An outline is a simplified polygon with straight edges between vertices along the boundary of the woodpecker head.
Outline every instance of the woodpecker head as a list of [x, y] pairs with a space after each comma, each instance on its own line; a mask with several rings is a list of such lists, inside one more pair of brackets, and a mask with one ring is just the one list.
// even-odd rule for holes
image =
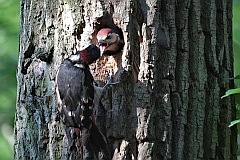
[[92, 44], [90, 45], [86, 48], [80, 51], [78, 51], [74, 54], [69, 57], [69, 59], [73, 62], [83, 64], [89, 65], [90, 64], [97, 60], [100, 56], [100, 49], [95, 45]]
[[106, 53], [104, 54], [113, 55], [118, 53], [122, 50], [123, 46], [123, 39], [120, 38], [119, 34], [115, 33], [112, 29], [108, 28], [103, 28], [97, 33], [98, 45], [100, 49], [101, 54]]

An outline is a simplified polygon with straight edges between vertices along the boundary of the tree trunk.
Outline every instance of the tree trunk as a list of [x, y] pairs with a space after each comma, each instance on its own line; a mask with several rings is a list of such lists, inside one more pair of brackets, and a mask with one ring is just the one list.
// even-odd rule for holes
[[122, 52], [115, 56], [103, 56], [93, 64], [90, 67], [95, 80], [100, 86], [104, 84], [107, 77], [112, 75], [115, 81], [122, 82], [118, 85], [112, 86], [104, 95], [99, 106], [94, 107], [97, 125], [107, 138], [113, 159], [137, 159], [141, 160], [152, 159], [160, 159], [186, 160], [203, 159], [236, 160], [237, 144], [237, 132], [236, 127], [228, 128], [229, 123], [235, 118], [234, 98], [220, 99], [227, 89], [233, 88], [233, 82], [229, 82], [229, 77], [233, 77], [232, 21], [232, 2], [225, 0], [190, 0], [186, 1], [160, 0], [151, 1], [139, 0], [113, 0], [109, 1], [97, 0], [74, 0], [70, 1], [44, 0], [21, 0], [20, 41], [20, 46], [17, 78], [18, 84], [17, 109], [15, 123], [15, 159], [70, 159], [78, 159], [82, 156], [77, 153], [70, 153], [66, 136], [58, 113], [55, 95], [55, 78], [57, 70], [64, 58], [90, 43], [96, 43], [96, 32], [103, 27], [119, 27], [123, 33], [125, 45]]

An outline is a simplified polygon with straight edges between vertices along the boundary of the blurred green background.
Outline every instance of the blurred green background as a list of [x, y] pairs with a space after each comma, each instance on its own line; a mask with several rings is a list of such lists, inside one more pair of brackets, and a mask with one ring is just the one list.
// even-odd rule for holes
[[[0, 159], [9, 160], [13, 159], [13, 129], [15, 109], [16, 97], [16, 73], [18, 56], [19, 22], [20, 4], [19, 0], [0, 0], [0, 83], [0, 144]], [[234, 50], [235, 58], [234, 56], [235, 75], [240, 75], [240, 0], [233, 0], [233, 42]]]
[[0, 0], [0, 160], [13, 160], [13, 131], [14, 117], [16, 105], [16, 73], [18, 56], [19, 22], [20, 4], [20, 0]]
[[233, 40], [234, 56], [234, 70], [235, 76], [238, 75], [240, 75], [240, 0], [234, 0], [233, 3]]

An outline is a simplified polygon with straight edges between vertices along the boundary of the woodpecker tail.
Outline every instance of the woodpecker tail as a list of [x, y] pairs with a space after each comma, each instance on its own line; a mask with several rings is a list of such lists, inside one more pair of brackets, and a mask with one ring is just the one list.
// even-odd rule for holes
[[68, 140], [69, 146], [70, 151], [80, 151], [82, 146], [86, 146], [89, 140], [90, 135], [89, 130], [85, 129], [81, 131], [79, 128], [69, 127], [68, 127], [64, 130], [66, 131], [66, 135]]
[[109, 160], [111, 159], [110, 156], [108, 145], [105, 137], [99, 130], [95, 124], [93, 122], [93, 124], [90, 130], [86, 129], [84, 129], [80, 130], [79, 128], [69, 127], [66, 128], [66, 134], [71, 152], [79, 152], [83, 155], [83, 159], [96, 159]]
[[[90, 130], [90, 134], [88, 146], [93, 153], [94, 153], [94, 157], [97, 159], [110, 160], [110, 155], [108, 145], [105, 137], [100, 131], [94, 123], [92, 127]], [[99, 154], [100, 153], [102, 154]]]

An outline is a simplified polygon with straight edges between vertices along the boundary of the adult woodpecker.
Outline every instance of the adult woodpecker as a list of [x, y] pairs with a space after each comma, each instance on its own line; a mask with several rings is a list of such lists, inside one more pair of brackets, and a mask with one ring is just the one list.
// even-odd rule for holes
[[107, 143], [105, 138], [95, 125], [92, 114], [92, 110], [94, 98], [98, 98], [94, 93], [94, 89], [98, 87], [93, 86], [94, 79], [89, 69], [88, 65], [92, 63], [100, 57], [100, 50], [96, 45], [91, 45], [86, 48], [82, 50], [77, 52], [64, 60], [60, 66], [56, 78], [56, 93], [58, 101], [59, 107], [59, 111], [63, 122], [66, 127], [66, 133], [70, 147], [70, 150], [79, 150], [81, 146], [85, 149], [83, 156], [86, 158], [96, 157], [101, 150], [104, 156], [108, 159], [109, 155]]
[[122, 35], [120, 31], [120, 29], [115, 31], [109, 28], [102, 28], [97, 34], [98, 45], [100, 49], [102, 55], [104, 53], [111, 56], [112, 55], [114, 55], [118, 53], [123, 49], [124, 43]]

